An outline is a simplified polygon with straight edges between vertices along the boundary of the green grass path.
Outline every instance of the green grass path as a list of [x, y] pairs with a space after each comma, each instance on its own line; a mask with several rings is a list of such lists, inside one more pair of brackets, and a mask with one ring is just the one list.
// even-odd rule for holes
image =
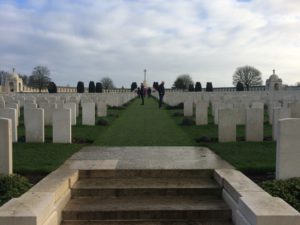
[[187, 146], [194, 145], [195, 143], [192, 137], [182, 130], [170, 116], [166, 109], [158, 109], [158, 103], [152, 98], [145, 98], [145, 105], [140, 105], [140, 100], [138, 99], [133, 101], [122, 115], [122, 116], [115, 120], [113, 124], [103, 133], [100, 134], [95, 141], [95, 145], [108, 146]]

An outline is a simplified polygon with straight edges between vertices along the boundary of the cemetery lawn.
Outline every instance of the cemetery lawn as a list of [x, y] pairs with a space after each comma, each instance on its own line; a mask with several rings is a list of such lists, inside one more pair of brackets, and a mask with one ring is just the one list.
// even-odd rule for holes
[[[98, 125], [92, 126], [83, 126], [81, 120], [81, 114], [77, 119], [77, 125], [72, 127], [72, 134], [73, 144], [52, 144], [52, 126], [45, 126], [45, 144], [37, 143], [38, 144], [32, 143], [28, 144], [24, 142], [25, 131], [22, 112], [21, 111], [20, 122], [18, 130], [19, 143], [13, 143], [13, 161], [14, 173], [20, 174], [26, 176], [39, 175], [42, 177], [56, 169], [73, 154], [75, 153], [85, 146], [93, 144], [98, 136], [100, 134], [106, 131], [109, 126]], [[108, 109], [108, 116], [101, 118], [96, 116], [96, 123], [101, 119], [107, 120], [110, 124], [120, 116], [122, 115], [125, 110], [121, 108], [117, 109]]]
[[[243, 141], [245, 135], [244, 126], [238, 126], [237, 131], [238, 141], [234, 143], [217, 143], [218, 127], [213, 124], [213, 119], [209, 109], [209, 124], [204, 126], [198, 126], [194, 125], [186, 126], [182, 126], [181, 123], [184, 118], [182, 114], [183, 109], [158, 109], [158, 104], [156, 100], [152, 98], [145, 98], [145, 105], [140, 105], [140, 100], [137, 99], [129, 103], [125, 111], [123, 108], [115, 109], [109, 109], [107, 118], [96, 118], [96, 122], [102, 119], [109, 121], [109, 126], [98, 125], [92, 126], [85, 126], [81, 125], [81, 116], [79, 116], [77, 121], [78, 125], [72, 127], [73, 144], [52, 144], [52, 128], [48, 126], [45, 129], [46, 144], [31, 144], [21, 143], [24, 138], [24, 128], [22, 119], [18, 130], [20, 143], [14, 144], [14, 172], [24, 175], [41, 174], [46, 174], [56, 169], [75, 152], [88, 145], [105, 146], [201, 146], [208, 147], [234, 166], [238, 169], [246, 173], [266, 173], [275, 171], [275, 142], [270, 141], [272, 129], [268, 123], [265, 123], [264, 130], [266, 141], [259, 143], [252, 143]], [[197, 139], [204, 136], [211, 140], [204, 142], [197, 142]], [[177, 113], [176, 117], [173, 113]]]
[[168, 111], [162, 108], [159, 110], [157, 101], [152, 98], [145, 98], [145, 105], [139, 105], [142, 103], [140, 99], [135, 100], [127, 109], [118, 120], [117, 120], [104, 132], [99, 135], [95, 143], [96, 145], [105, 146], [193, 146], [195, 143], [192, 137], [178, 126], [169, 115]]
[[[183, 118], [183, 109], [169, 109], [168, 111], [170, 116], [178, 126], [186, 132], [193, 140], [195, 146], [201, 146], [208, 147], [239, 170], [248, 174], [259, 174], [274, 173], [276, 160], [276, 143], [272, 139], [272, 126], [267, 122], [268, 118], [265, 118], [264, 129], [264, 134], [265, 142], [245, 142], [245, 126], [237, 126], [237, 142], [225, 143], [217, 143], [218, 133], [218, 126], [213, 124], [213, 117], [211, 113], [211, 109], [207, 110], [209, 114], [208, 119], [208, 125], [196, 126], [197, 125], [183, 126], [181, 125]], [[206, 137], [207, 141], [196, 140], [201, 137]], [[194, 118], [190, 118], [191, 120], [195, 120]]]

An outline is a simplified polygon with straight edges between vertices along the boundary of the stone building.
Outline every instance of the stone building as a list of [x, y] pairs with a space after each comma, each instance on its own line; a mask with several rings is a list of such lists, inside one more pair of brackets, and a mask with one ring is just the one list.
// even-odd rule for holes
[[3, 82], [2, 85], [1, 89], [2, 91], [7, 93], [10, 92], [23, 92], [23, 81], [15, 71], [14, 67], [12, 73], [8, 76], [5, 77]]
[[273, 74], [269, 77], [270, 78], [266, 80], [266, 89], [267, 91], [271, 91], [282, 90], [283, 88], [282, 81], [283, 80], [279, 78], [278, 75], [275, 74], [275, 70], [273, 70]]

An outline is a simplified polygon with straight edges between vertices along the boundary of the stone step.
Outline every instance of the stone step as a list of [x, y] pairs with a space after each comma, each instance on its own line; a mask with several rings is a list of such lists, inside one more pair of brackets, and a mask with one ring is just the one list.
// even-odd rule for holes
[[132, 178], [136, 177], [157, 178], [205, 178], [212, 177], [213, 173], [213, 169], [188, 169], [184, 170], [172, 169], [135, 169], [137, 170], [131, 169], [124, 169], [120, 170], [80, 170], [79, 173], [79, 177], [82, 178]]
[[209, 222], [191, 221], [65, 221], [60, 225], [233, 225], [233, 223], [231, 222]]
[[206, 222], [211, 221], [215, 222], [218, 221], [230, 221], [231, 217], [231, 211], [221, 198], [216, 196], [142, 196], [124, 196], [120, 197], [79, 197], [71, 200], [65, 208], [62, 215], [64, 221], [71, 220], [87, 220], [91, 221], [102, 220], [154, 220], [158, 221], [165, 220], [194, 220]]
[[151, 178], [138, 177], [134, 178], [89, 178], [81, 179], [73, 186], [72, 191], [72, 197], [85, 196], [116, 196], [159, 195], [163, 195], [165, 196], [172, 195], [221, 195], [221, 190], [214, 180], [210, 178], [163, 178], [165, 179], [157, 178]]

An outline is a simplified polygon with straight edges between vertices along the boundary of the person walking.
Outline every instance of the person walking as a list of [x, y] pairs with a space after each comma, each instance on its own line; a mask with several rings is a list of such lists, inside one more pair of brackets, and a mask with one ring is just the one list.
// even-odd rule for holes
[[150, 87], [148, 87], [147, 91], [147, 95], [149, 99], [151, 96], [152, 91]]
[[142, 101], [141, 105], [144, 105], [144, 101], [145, 91], [143, 83], [141, 83], [140, 90], [140, 96]]
[[138, 86], [137, 91], [138, 98], [141, 98], [141, 91], [139, 87]]
[[165, 94], [164, 81], [162, 81], [158, 88], [159, 100], [159, 108], [163, 107], [162, 106], [163, 100], [163, 98]]

